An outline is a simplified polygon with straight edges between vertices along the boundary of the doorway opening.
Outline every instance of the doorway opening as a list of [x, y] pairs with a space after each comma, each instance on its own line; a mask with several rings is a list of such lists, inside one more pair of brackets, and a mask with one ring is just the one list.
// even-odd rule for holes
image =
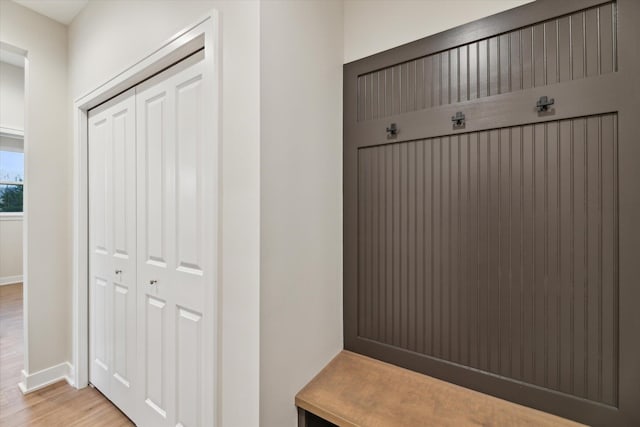
[[25, 254], [26, 212], [25, 197], [26, 174], [25, 169], [25, 77], [26, 57], [19, 49], [4, 44], [0, 45], [0, 335], [2, 339], [0, 354], [0, 394], [21, 393], [16, 386], [22, 379], [21, 374], [26, 364], [26, 330], [23, 326], [26, 312], [26, 293]]

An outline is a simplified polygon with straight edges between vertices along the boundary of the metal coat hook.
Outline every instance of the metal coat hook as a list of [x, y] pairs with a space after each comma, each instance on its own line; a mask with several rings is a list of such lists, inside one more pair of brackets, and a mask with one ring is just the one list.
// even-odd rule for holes
[[463, 127], [465, 123], [465, 115], [461, 112], [456, 112], [455, 116], [451, 116], [451, 120], [453, 123], [454, 128], [456, 128]]
[[549, 98], [546, 96], [541, 96], [537, 102], [536, 105], [536, 109], [539, 113], [548, 111], [549, 107], [555, 103], [555, 102], [554, 98]]
[[389, 138], [394, 138], [397, 136], [398, 132], [397, 124], [395, 123], [391, 123], [389, 127], [386, 128], [387, 136]]

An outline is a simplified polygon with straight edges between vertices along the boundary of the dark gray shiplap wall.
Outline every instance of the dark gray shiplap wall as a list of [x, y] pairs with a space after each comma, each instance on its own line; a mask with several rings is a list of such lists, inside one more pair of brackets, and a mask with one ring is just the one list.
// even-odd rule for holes
[[454, 48], [358, 76], [358, 94], [357, 121], [365, 121], [495, 95], [610, 73], [617, 70], [616, 43], [616, 3], [609, 3], [569, 15]]
[[364, 148], [358, 149], [358, 336], [613, 406], [617, 404], [618, 233], [617, 114], [608, 114]]

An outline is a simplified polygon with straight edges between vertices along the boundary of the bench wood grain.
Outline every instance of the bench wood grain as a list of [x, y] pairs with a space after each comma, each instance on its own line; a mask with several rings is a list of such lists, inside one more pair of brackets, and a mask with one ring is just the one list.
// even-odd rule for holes
[[299, 407], [339, 426], [350, 427], [442, 426], [537, 426], [577, 426], [581, 424], [449, 383], [348, 351], [342, 351], [310, 382], [296, 396], [295, 403]]

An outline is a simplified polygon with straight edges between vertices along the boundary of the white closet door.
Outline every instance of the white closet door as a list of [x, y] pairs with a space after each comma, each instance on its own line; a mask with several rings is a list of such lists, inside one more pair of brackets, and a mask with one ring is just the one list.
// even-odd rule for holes
[[89, 112], [89, 172], [90, 282], [89, 287], [90, 309], [90, 382], [94, 385], [130, 417], [134, 418], [134, 390], [136, 367], [136, 266], [136, 139], [135, 90], [130, 90]]
[[214, 386], [214, 303], [216, 231], [217, 163], [214, 140], [210, 134], [212, 118], [202, 117], [207, 89], [202, 66], [203, 55], [201, 51], [137, 87], [138, 207], [138, 374], [140, 379], [139, 402], [143, 402], [139, 420], [140, 426], [213, 426]]

